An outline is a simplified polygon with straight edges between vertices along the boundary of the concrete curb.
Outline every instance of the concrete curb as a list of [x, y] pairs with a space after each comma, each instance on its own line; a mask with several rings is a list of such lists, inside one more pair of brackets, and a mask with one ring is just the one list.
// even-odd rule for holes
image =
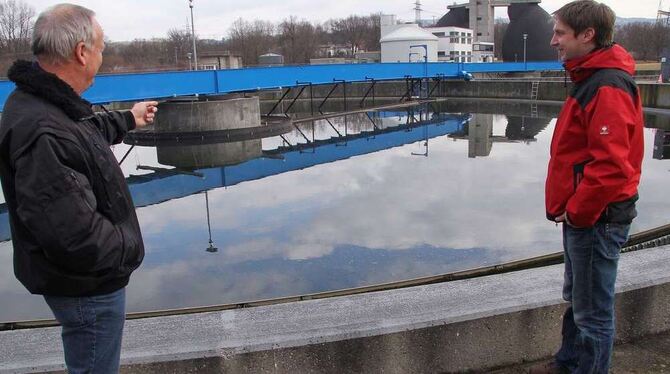
[[[123, 350], [124, 373], [230, 372], [239, 373], [363, 373], [418, 373], [478, 370], [542, 358], [551, 354], [559, 343], [561, 316], [565, 306], [560, 298], [562, 282], [562, 264], [547, 267], [468, 280], [336, 298], [219, 312], [127, 321]], [[670, 246], [622, 254], [617, 291], [618, 338], [626, 340], [645, 335], [670, 330], [670, 317], [667, 312], [670, 293]], [[41, 329], [0, 332], [0, 373], [20, 373], [63, 369], [58, 327]]]

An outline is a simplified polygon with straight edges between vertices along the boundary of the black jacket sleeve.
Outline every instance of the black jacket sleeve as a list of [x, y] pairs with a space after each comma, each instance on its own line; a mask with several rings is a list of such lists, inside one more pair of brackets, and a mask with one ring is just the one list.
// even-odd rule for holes
[[17, 212], [19, 218], [42, 248], [47, 259], [60, 266], [71, 271], [83, 273], [101, 271], [118, 266], [122, 259], [123, 243], [123, 234], [107, 218], [98, 212], [96, 198], [84, 171], [75, 169], [72, 165], [82, 165], [77, 158], [81, 156], [81, 150], [74, 143], [58, 138], [51, 134], [43, 134], [24, 152], [15, 161], [16, 168], [15, 181], [16, 186]]
[[136, 125], [134, 117], [131, 111], [127, 110], [128, 111], [112, 111], [104, 113], [97, 113], [90, 119], [100, 131], [109, 144], [117, 144], [121, 142], [128, 131], [135, 129]]

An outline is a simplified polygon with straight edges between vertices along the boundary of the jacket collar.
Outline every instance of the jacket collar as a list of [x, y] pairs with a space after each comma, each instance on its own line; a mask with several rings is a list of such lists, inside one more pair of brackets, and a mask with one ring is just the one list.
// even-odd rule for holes
[[624, 71], [631, 75], [635, 75], [635, 61], [625, 49], [617, 44], [613, 44], [612, 46], [603, 48], [596, 49], [585, 56], [569, 60], [564, 63], [565, 70], [568, 72], [573, 82], [578, 83], [586, 79], [598, 70], [603, 69], [616, 69]]
[[8, 71], [8, 78], [17, 85], [18, 89], [39, 97], [53, 104], [62, 110], [72, 120], [77, 121], [93, 115], [93, 111], [91, 107], [91, 103], [84, 99], [75, 92], [72, 87], [53, 74], [45, 71], [35, 62], [31, 62], [23, 60], [17, 60]]

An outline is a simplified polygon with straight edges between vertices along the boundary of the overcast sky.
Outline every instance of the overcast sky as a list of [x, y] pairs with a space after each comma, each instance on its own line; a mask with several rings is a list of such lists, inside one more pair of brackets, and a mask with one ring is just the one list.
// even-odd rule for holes
[[[365, 15], [378, 12], [397, 15], [401, 20], [414, 20], [414, 0], [286, 0], [280, 1], [258, 0], [235, 1], [229, 0], [194, 0], [194, 11], [196, 32], [201, 38], [224, 38], [233, 21], [239, 17], [249, 21], [259, 19], [277, 22], [291, 15], [314, 22], [322, 22], [332, 18], [345, 17], [352, 14]], [[170, 28], [186, 27], [190, 14], [187, 0], [70, 0], [70, 2], [86, 6], [96, 12], [108, 38], [114, 41], [118, 41], [165, 36]], [[659, 0], [604, 0], [612, 7], [619, 17], [632, 17], [655, 18]], [[422, 0], [423, 19], [440, 18], [446, 11], [447, 5], [453, 4], [455, 0]], [[38, 12], [62, 1], [46, 0], [26, 0]], [[541, 4], [547, 11], [552, 12], [569, 1], [561, 0], [544, 0]], [[497, 10], [496, 17], [507, 17], [504, 8]], [[664, 0], [665, 8], [670, 8], [670, 0]]]

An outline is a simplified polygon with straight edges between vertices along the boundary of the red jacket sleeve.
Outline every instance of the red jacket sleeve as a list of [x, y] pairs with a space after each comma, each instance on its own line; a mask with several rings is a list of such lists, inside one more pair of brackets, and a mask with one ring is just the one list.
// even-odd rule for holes
[[638, 122], [636, 107], [630, 95], [626, 92], [614, 87], [604, 86], [599, 89], [596, 95], [585, 109], [584, 113], [587, 126], [587, 145], [591, 161], [585, 165], [583, 178], [574, 195], [569, 199], [566, 210], [571, 223], [578, 227], [585, 227], [592, 226], [598, 219], [608, 204], [612, 202], [633, 176], [635, 171], [629, 160], [632, 135]]

